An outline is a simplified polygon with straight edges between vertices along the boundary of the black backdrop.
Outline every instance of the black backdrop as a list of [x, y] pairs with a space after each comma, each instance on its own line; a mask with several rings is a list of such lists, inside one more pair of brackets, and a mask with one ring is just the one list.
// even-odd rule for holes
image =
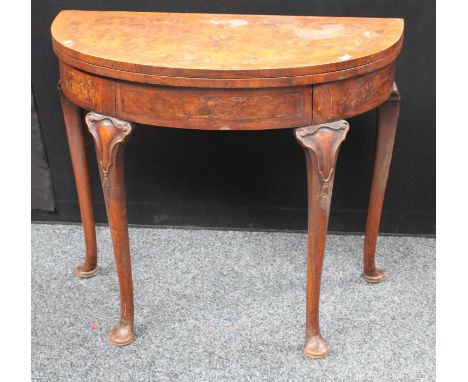
[[[52, 213], [33, 211], [32, 220], [75, 222], [80, 220], [57, 89], [58, 65], [51, 47], [49, 30], [52, 20], [61, 9], [81, 9], [306, 15], [389, 17], [405, 18], [405, 44], [397, 65], [397, 79], [402, 97], [401, 112], [381, 227], [381, 232], [431, 234], [435, 232], [435, 1], [411, 0], [332, 0], [324, 1], [302, 0], [274, 1], [234, 0], [198, 1], [171, 0], [159, 1], [128, 1], [84, 0], [68, 1], [34, 0], [32, 4], [32, 82], [56, 198], [56, 211]], [[306, 180], [303, 154], [289, 130], [254, 132], [210, 132], [170, 129], [139, 125], [127, 146], [126, 163], [127, 197], [129, 222], [135, 224], [168, 225], [269, 229], [306, 229]], [[336, 231], [364, 231], [375, 137], [375, 110], [350, 120], [351, 130], [342, 146], [337, 168], [329, 229]], [[106, 221], [93, 146], [88, 136], [90, 164], [94, 181], [94, 196], [97, 222]]]

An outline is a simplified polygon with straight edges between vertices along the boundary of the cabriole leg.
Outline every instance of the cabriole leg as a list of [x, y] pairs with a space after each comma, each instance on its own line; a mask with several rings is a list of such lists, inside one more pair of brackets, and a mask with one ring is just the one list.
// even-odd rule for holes
[[365, 236], [363, 266], [364, 264], [363, 278], [367, 281], [373, 283], [377, 283], [384, 280], [384, 272], [376, 268], [375, 261], [375, 254], [382, 209], [390, 166], [399, 112], [400, 97], [395, 83], [393, 90], [387, 101], [378, 108], [378, 121], [376, 149], [368, 212]]
[[126, 209], [124, 175], [124, 146], [133, 129], [133, 124], [114, 118], [91, 112], [86, 115], [86, 122], [94, 140], [101, 178], [107, 213], [114, 249], [114, 253], [120, 288], [121, 312], [121, 318], [108, 335], [113, 344], [121, 346], [131, 343], [134, 339], [134, 314], [133, 291], [130, 253]]
[[330, 347], [321, 335], [319, 321], [319, 308], [321, 277], [331, 199], [336, 162], [340, 144], [344, 140], [349, 129], [349, 125], [345, 120], [300, 128], [295, 130], [296, 139], [304, 149], [306, 158], [308, 191], [308, 237], [307, 260], [306, 309], [306, 337], [304, 353], [311, 358], [323, 358], [329, 353]]
[[59, 87], [68, 143], [77, 191], [85, 241], [86, 253], [84, 263], [80, 264], [75, 270], [76, 274], [80, 277], [87, 278], [94, 276], [97, 272], [97, 250], [96, 235], [89, 170], [87, 161], [86, 148], [84, 136], [84, 129], [82, 117], [82, 109], [77, 106], [68, 100], [64, 95], [59, 84]]

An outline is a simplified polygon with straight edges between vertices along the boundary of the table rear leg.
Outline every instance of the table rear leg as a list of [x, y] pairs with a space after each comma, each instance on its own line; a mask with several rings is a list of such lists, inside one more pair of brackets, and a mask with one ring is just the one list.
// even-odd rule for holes
[[321, 335], [319, 321], [319, 305], [322, 267], [326, 240], [330, 207], [336, 162], [340, 145], [345, 138], [350, 126], [345, 120], [295, 129], [295, 137], [304, 149], [306, 158], [308, 190], [308, 237], [307, 260], [306, 309], [306, 337], [304, 353], [311, 358], [323, 358], [329, 353], [330, 347]]
[[88, 167], [84, 134], [84, 126], [82, 116], [82, 109], [77, 106], [65, 97], [59, 85], [62, 107], [65, 123], [67, 137], [73, 170], [77, 191], [85, 241], [86, 253], [84, 263], [78, 265], [75, 271], [78, 276], [84, 278], [88, 278], [94, 276], [97, 272], [97, 250], [96, 235], [91, 188], [91, 182]]
[[390, 166], [399, 112], [400, 97], [395, 83], [392, 92], [387, 101], [378, 108], [378, 120], [376, 150], [370, 196], [365, 236], [363, 266], [364, 264], [363, 278], [367, 281], [373, 283], [377, 283], [384, 280], [384, 274], [383, 270], [377, 268], [375, 264], [375, 254], [382, 209]]
[[126, 207], [126, 199], [124, 179], [124, 146], [133, 129], [133, 124], [114, 118], [91, 112], [86, 115], [86, 122], [94, 140], [109, 224], [113, 243], [114, 253], [120, 289], [121, 311], [121, 318], [108, 335], [112, 343], [119, 346], [124, 346], [134, 341], [134, 313], [133, 290], [131, 264]]

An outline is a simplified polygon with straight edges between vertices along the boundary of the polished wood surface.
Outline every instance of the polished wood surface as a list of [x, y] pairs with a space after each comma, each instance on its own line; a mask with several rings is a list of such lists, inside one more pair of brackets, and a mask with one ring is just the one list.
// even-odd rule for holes
[[107, 75], [111, 76], [111, 72], [120, 71], [158, 76], [228, 79], [240, 79], [264, 77], [294, 77], [342, 70], [364, 65], [378, 61], [400, 49], [403, 32], [403, 19], [285, 16], [234, 15], [134, 12], [62, 11], [53, 22], [52, 29], [53, 46], [61, 58], [66, 57], [107, 69]]
[[378, 117], [377, 138], [373, 172], [365, 236], [364, 251], [364, 269], [363, 276], [366, 281], [376, 283], [384, 280], [384, 274], [383, 270], [377, 268], [375, 262], [375, 257], [380, 220], [391, 161], [399, 113], [400, 103], [400, 95], [395, 84], [390, 97], [378, 109]]
[[91, 112], [86, 115], [86, 123], [95, 143], [96, 153], [106, 208], [112, 239], [120, 289], [121, 311], [121, 318], [109, 334], [110, 341], [116, 345], [121, 346], [131, 343], [134, 339], [134, 312], [133, 287], [127, 217], [126, 212], [126, 198], [124, 178], [124, 147], [134, 127], [133, 124], [113, 118]]
[[84, 125], [82, 110], [66, 98], [63, 94], [59, 83], [59, 91], [61, 96], [61, 100], [67, 137], [77, 191], [84, 234], [86, 254], [84, 263], [77, 266], [75, 270], [76, 274], [83, 278], [88, 278], [94, 276], [97, 271], [97, 247], [93, 205], [92, 199], [91, 184], [87, 160], [86, 148], [83, 125]]
[[402, 47], [403, 23], [402, 19], [381, 19], [329, 17], [228, 15], [74, 11], [62, 11], [52, 24], [52, 39], [55, 52], [59, 60], [63, 110], [82, 216], [86, 243], [85, 261], [76, 272], [82, 277], [95, 275], [97, 267], [96, 243], [90, 186], [82, 129], [81, 108], [89, 110], [85, 121], [94, 141], [113, 244], [120, 289], [121, 313], [119, 321], [109, 334], [111, 343], [125, 346], [134, 340], [134, 311], [132, 275], [125, 200], [124, 165], [124, 145], [139, 123], [176, 128], [212, 130], [252, 130], [294, 128], [295, 137], [305, 151], [308, 189], [308, 225], [305, 354], [312, 358], [323, 358], [331, 349], [321, 333], [319, 315], [321, 276], [333, 185], [339, 149], [350, 128], [345, 119], [379, 107], [378, 134], [365, 241], [363, 278], [371, 283], [383, 281], [383, 273], [375, 264], [377, 238], [398, 117], [399, 97], [394, 83], [396, 59]]
[[374, 108], [386, 100], [389, 96], [392, 90], [394, 77], [394, 63], [385, 67], [364, 75], [350, 78], [340, 81], [335, 81], [331, 83], [318, 84], [313, 87], [313, 124], [335, 121], [339, 118], [347, 118], [361, 114]]
[[136, 120], [141, 123], [184, 128], [226, 130], [261, 129], [269, 129], [308, 125], [312, 118], [312, 110], [310, 106], [312, 99], [312, 93], [310, 87], [300, 87], [278, 88], [266, 90], [256, 89], [233, 89], [225, 90], [209, 89], [177, 89], [137, 85], [123, 83], [116, 86], [116, 113], [121, 119]]
[[110, 79], [84, 72], [65, 63], [60, 64], [61, 83], [63, 91], [68, 98], [81, 107], [121, 119], [139, 123], [170, 127], [209, 130], [256, 130], [300, 127], [355, 116], [372, 109], [385, 101], [391, 93], [394, 79], [394, 61], [384, 67], [362, 75], [312, 86], [296, 86], [269, 88], [219, 89], [158, 86]]
[[295, 134], [297, 140], [304, 149], [306, 160], [308, 192], [308, 235], [307, 260], [306, 309], [306, 337], [304, 353], [312, 358], [322, 358], [329, 353], [330, 347], [321, 334], [319, 322], [319, 306], [322, 266], [325, 249], [326, 237], [336, 163], [339, 149], [349, 129], [349, 124], [344, 120], [335, 122], [296, 129]]

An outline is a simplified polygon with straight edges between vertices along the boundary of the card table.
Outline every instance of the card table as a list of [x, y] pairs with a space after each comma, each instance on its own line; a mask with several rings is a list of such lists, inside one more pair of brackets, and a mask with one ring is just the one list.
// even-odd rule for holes
[[[86, 247], [85, 261], [75, 269], [78, 277], [93, 277], [97, 271], [97, 248], [90, 178], [86, 157], [84, 126], [91, 132], [95, 147], [113, 245], [120, 290], [121, 317], [108, 336], [113, 344], [123, 346], [134, 341], [134, 300], [124, 184], [124, 147], [138, 123], [173, 128], [212, 130], [245, 130], [290, 129], [305, 153], [308, 191], [308, 227], [305, 336], [304, 353], [311, 358], [323, 358], [331, 349], [321, 333], [319, 323], [319, 308], [321, 277], [332, 191], [339, 148], [350, 128], [346, 119], [378, 107], [377, 137], [363, 256], [363, 279], [371, 283], [384, 281], [384, 272], [375, 266], [376, 244], [399, 112], [399, 93], [394, 82], [395, 62], [402, 48], [404, 24], [402, 19], [378, 18], [287, 16], [91, 11], [66, 10], [58, 14], [51, 27], [53, 49], [59, 61], [60, 75], [59, 87], [67, 136], [80, 207]], [[83, 109], [88, 112], [83, 120]]]

